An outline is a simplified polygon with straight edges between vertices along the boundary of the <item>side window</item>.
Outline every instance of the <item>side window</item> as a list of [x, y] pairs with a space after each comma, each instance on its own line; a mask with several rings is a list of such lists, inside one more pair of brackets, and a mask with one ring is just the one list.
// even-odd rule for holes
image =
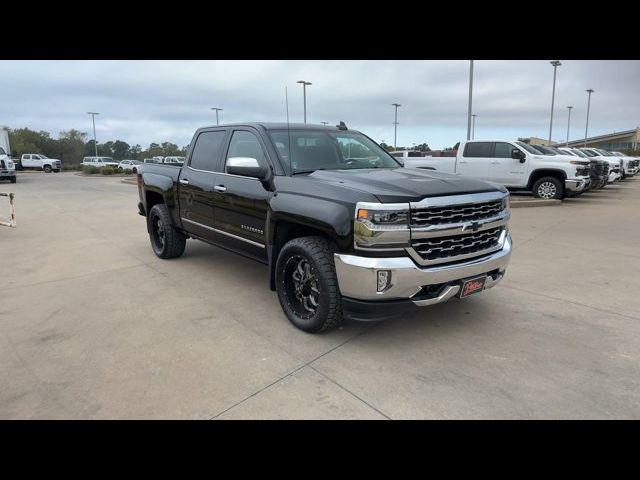
[[511, 151], [514, 147], [510, 144], [502, 142], [496, 142], [495, 147], [494, 158], [511, 158]]
[[465, 145], [463, 156], [471, 158], [485, 158], [491, 156], [491, 142], [472, 142]]
[[226, 132], [222, 130], [220, 131], [215, 131], [203, 132], [198, 135], [191, 157], [189, 165], [191, 168], [208, 171], [215, 171], [218, 163], [222, 146], [225, 138]]
[[408, 155], [410, 157], [422, 157], [422, 154], [419, 152], [409, 152]]
[[6, 155], [6, 153], [2, 147], [0, 147], [0, 155]]
[[229, 158], [238, 157], [242, 157], [255, 158], [260, 165], [264, 166], [266, 163], [262, 147], [256, 135], [248, 131], [235, 131], [232, 136], [225, 161], [225, 172], [226, 170], [226, 164]]
[[397, 158], [403, 158], [404, 156], [403, 152], [394, 152], [392, 155]]

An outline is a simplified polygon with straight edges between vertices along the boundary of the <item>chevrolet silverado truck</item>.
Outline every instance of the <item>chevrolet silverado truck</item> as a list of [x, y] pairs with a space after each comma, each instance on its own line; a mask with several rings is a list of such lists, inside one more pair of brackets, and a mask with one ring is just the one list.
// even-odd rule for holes
[[251, 123], [201, 128], [196, 131], [182, 166], [166, 164], [143, 164], [136, 175], [139, 194], [138, 212], [144, 216], [153, 252], [163, 260], [182, 256], [188, 238], [204, 241], [266, 264], [270, 289], [276, 292], [285, 315], [293, 325], [307, 332], [319, 332], [340, 324], [345, 317], [363, 321], [386, 318], [458, 297], [465, 297], [494, 286], [503, 278], [511, 253], [509, 194], [506, 188], [488, 182], [437, 172], [404, 168], [380, 146], [362, 133], [349, 129], [342, 123], [336, 127], [295, 124]]
[[525, 143], [502, 140], [492, 141], [473, 141], [460, 142], [456, 157], [430, 157], [405, 159], [404, 166], [411, 168], [433, 169], [498, 183], [514, 190], [527, 190], [532, 192], [534, 197], [549, 199], [560, 199], [578, 194], [587, 189], [591, 181], [590, 174], [590, 162], [584, 159], [550, 153], [544, 153]]

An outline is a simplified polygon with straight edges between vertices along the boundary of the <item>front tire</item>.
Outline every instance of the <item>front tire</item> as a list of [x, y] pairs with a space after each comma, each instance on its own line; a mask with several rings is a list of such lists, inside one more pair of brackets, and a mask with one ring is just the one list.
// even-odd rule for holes
[[343, 320], [343, 315], [341, 299], [333, 257], [333, 252], [328, 240], [322, 237], [311, 236], [297, 238], [287, 242], [279, 253], [276, 266], [276, 288], [279, 300], [283, 310], [290, 322], [299, 329], [311, 333], [318, 333], [340, 325]]
[[157, 204], [152, 207], [148, 218], [150, 239], [153, 251], [160, 258], [167, 259], [180, 257], [185, 251], [187, 237], [173, 227], [168, 209], [165, 204]]
[[44, 172], [47, 173], [51, 173], [52, 169], [52, 167], [48, 165], [45, 165], [43, 168]]
[[13, 176], [12, 178], [11, 176], [10, 182], [12, 183], [16, 183], [17, 181], [17, 177]]
[[560, 180], [554, 177], [543, 177], [536, 181], [533, 187], [533, 194], [535, 198], [550, 199], [560, 199], [564, 198], [564, 187]]

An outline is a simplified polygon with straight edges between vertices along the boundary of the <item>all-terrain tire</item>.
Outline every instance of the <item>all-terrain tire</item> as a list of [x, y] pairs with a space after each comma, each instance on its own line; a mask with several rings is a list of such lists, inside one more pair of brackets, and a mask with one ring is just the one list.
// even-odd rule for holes
[[[343, 320], [343, 314], [341, 298], [333, 256], [333, 250], [328, 239], [318, 236], [307, 236], [293, 239], [286, 243], [279, 253], [276, 265], [276, 288], [279, 300], [283, 310], [290, 322], [299, 329], [311, 333], [318, 333], [335, 327], [341, 324]], [[296, 298], [295, 283], [292, 269], [297, 263], [298, 267], [301, 262], [308, 266], [308, 274], [309, 284], [314, 285], [319, 292], [314, 300], [305, 302]], [[315, 302], [315, 311], [311, 312], [306, 309], [310, 304], [313, 308]]]
[[150, 211], [148, 219], [150, 240], [154, 253], [160, 258], [166, 259], [175, 258], [181, 256], [185, 250], [187, 237], [173, 227], [168, 209], [165, 204], [155, 204]]

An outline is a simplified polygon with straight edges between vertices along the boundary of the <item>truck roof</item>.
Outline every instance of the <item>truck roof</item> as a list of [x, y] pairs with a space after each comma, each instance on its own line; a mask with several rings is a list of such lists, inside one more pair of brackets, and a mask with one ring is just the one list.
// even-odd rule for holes
[[[287, 124], [286, 122], [245, 122], [241, 123], [233, 123], [229, 124], [213, 125], [200, 128], [233, 127], [247, 126], [256, 128], [260, 127], [266, 130], [280, 130], [289, 128], [299, 130], [317, 130], [340, 131], [340, 129], [336, 126], [317, 124], [291, 123]], [[358, 132], [357, 130], [348, 129], [347, 131]]]

